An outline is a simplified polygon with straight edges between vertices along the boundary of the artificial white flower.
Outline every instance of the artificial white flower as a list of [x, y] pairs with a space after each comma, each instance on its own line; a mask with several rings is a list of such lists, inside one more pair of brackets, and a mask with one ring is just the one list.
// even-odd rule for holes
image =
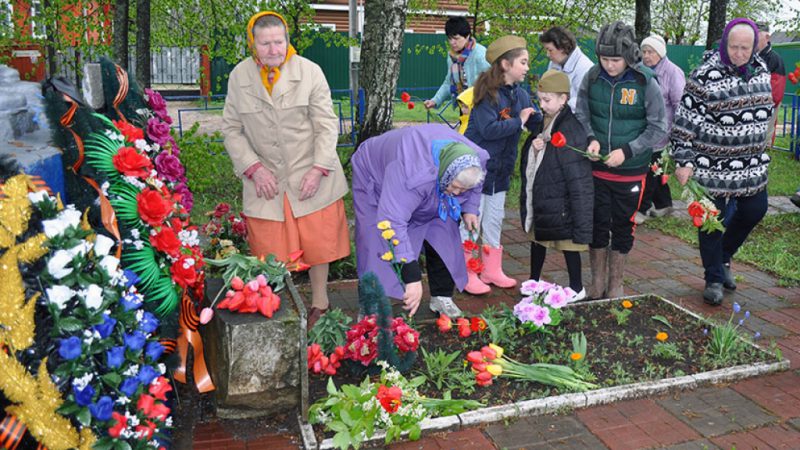
[[51, 288], [46, 288], [47, 297], [50, 303], [56, 304], [59, 309], [60, 310], [64, 309], [68, 301], [73, 298], [76, 292], [68, 287], [63, 285], [56, 285]]
[[152, 185], [158, 189], [162, 188], [164, 184], [157, 176], [158, 174], [157, 172], [154, 168], [151, 172], [151, 176], [149, 180]]
[[126, 396], [122, 395], [116, 401], [117, 404], [124, 405], [130, 403], [130, 399]]
[[166, 368], [165, 364], [161, 363], [160, 362], [157, 366], [158, 369], [161, 374], [165, 374], [166, 372]]
[[114, 277], [118, 272], [119, 263], [120, 263], [119, 259], [112, 255], [105, 255], [99, 263], [100, 266], [105, 269], [109, 276]]
[[115, 241], [107, 236], [101, 234], [97, 234], [94, 247], [94, 251], [96, 255], [100, 256], [104, 256], [108, 254], [111, 248], [115, 245]]
[[149, 147], [146, 140], [142, 139], [139, 139], [135, 140], [134, 145], [137, 149], [142, 150], [149, 150]]
[[57, 218], [56, 219], [46, 220], [42, 221], [42, 225], [46, 236], [51, 239], [64, 233], [65, 229], [64, 223]]
[[66, 223], [65, 229], [72, 226], [79, 227], [82, 216], [81, 212], [75, 209], [74, 205], [70, 205], [60, 212], [58, 217]]
[[134, 247], [136, 250], [140, 250], [144, 247], [144, 243], [142, 240], [138, 240], [138, 239], [134, 241], [133, 242]]
[[90, 284], [86, 290], [81, 291], [81, 294], [85, 301], [87, 307], [95, 310], [99, 308], [102, 304], [103, 300], [103, 290], [99, 286], [95, 284]]
[[72, 262], [72, 256], [65, 250], [57, 250], [48, 261], [47, 265], [49, 273], [56, 279], [61, 279], [73, 272], [73, 268], [66, 267]]
[[101, 186], [101, 190], [106, 197], [108, 197], [108, 190], [110, 186], [110, 182], [106, 181]]
[[35, 192], [31, 192], [27, 194], [29, 200], [32, 204], [36, 204], [42, 202], [47, 199], [49, 199], [49, 195], [47, 194], [46, 190], [43, 189]]
[[130, 230], [130, 232], [131, 236], [135, 239], [139, 239], [140, 237], [140, 233], [138, 229], [134, 228]]
[[139, 369], [139, 365], [134, 364], [130, 366], [127, 370], [123, 372], [123, 375], [130, 377], [132, 376], [136, 376], [138, 373]]
[[184, 246], [192, 247], [199, 246], [200, 244], [199, 238], [197, 230], [181, 230], [178, 234], [178, 238]]
[[123, 176], [122, 178], [128, 183], [142, 190], [146, 188], [146, 184], [142, 182], [137, 178], [132, 176]]
[[94, 377], [93, 372], [92, 374], [91, 372], [86, 374], [81, 377], [73, 379], [73, 385], [77, 387], [80, 390], [84, 389], [86, 385], [87, 385], [92, 381]]
[[90, 242], [84, 240], [80, 243], [67, 250], [73, 257], [78, 256], [85, 256], [93, 246]]

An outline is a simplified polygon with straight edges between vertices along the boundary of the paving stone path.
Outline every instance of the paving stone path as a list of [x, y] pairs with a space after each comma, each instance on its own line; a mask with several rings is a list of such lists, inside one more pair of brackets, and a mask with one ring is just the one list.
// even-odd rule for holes
[[[723, 306], [714, 308], [703, 304], [701, 295], [704, 284], [699, 253], [695, 247], [646, 227], [637, 228], [636, 244], [629, 257], [625, 283], [625, 295], [651, 293], [660, 295], [705, 316], [728, 317], [734, 301], [753, 312], [745, 327], [749, 333], [759, 332], [767, 339], [773, 338], [791, 364], [790, 370], [725, 385], [705, 387], [672, 395], [632, 400], [578, 410], [568, 414], [539, 416], [425, 435], [418, 441], [393, 444], [389, 449], [546, 449], [632, 449], [655, 448], [682, 449], [800, 449], [800, 287], [780, 287], [777, 278], [734, 260], [733, 269], [740, 281], [734, 293], [726, 292]], [[195, 433], [195, 449], [279, 449], [298, 448], [299, 436], [269, 435], [250, 441], [236, 441], [217, 424], [199, 425]], [[504, 223], [505, 271], [519, 280], [527, 279], [529, 268], [529, 245], [516, 213], [510, 213]], [[515, 290], [496, 290], [483, 297], [458, 294], [457, 303], [468, 313], [480, 313], [487, 305], [513, 304], [518, 300]], [[333, 283], [331, 297], [333, 305], [351, 313], [357, 310], [355, 282]], [[563, 257], [553, 253], [546, 260], [544, 278], [562, 284], [568, 279]], [[786, 198], [771, 199], [771, 211], [798, 213]], [[423, 302], [420, 320], [433, 317]], [[589, 280], [588, 257], [584, 257], [584, 278]]]

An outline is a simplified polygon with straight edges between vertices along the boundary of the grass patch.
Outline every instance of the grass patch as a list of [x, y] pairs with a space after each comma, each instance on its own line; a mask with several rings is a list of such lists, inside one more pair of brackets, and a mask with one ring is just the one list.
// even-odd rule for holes
[[[800, 213], [767, 215], [755, 228], [734, 258], [735, 261], [747, 263], [778, 277], [780, 286], [795, 286], [800, 285], [800, 240], [796, 239], [800, 231]], [[687, 218], [669, 217], [647, 220], [644, 226], [679, 238], [694, 245], [698, 245], [698, 231]]]
[[794, 160], [791, 153], [778, 150], [772, 149], [767, 151], [772, 159], [769, 168], [768, 194], [771, 196], [788, 196], [794, 194], [800, 186], [800, 181], [798, 181], [798, 172], [800, 169], [800, 162]]

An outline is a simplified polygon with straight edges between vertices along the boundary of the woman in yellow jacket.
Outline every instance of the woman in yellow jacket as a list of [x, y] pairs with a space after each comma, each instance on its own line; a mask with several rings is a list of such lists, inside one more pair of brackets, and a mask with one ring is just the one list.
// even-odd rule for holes
[[232, 160], [235, 172], [243, 181], [243, 207], [247, 220], [249, 244], [253, 255], [275, 254], [279, 260], [287, 261], [289, 253], [303, 250], [303, 262], [311, 266], [312, 307], [309, 314], [309, 328], [327, 309], [329, 304], [326, 289], [329, 263], [350, 254], [349, 237], [342, 198], [348, 190], [343, 170], [337, 153], [338, 119], [334, 113], [329, 86], [319, 66], [297, 54], [289, 42], [288, 28], [284, 19], [275, 12], [261, 12], [250, 18], [247, 29], [247, 40], [253, 55], [238, 64], [230, 74], [227, 96], [223, 113], [225, 146]]

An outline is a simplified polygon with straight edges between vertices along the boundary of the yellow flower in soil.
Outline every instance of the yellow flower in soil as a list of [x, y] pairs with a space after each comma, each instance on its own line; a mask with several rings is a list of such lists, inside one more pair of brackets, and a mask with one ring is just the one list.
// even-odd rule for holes
[[572, 354], [571, 352], [570, 359], [573, 361], [578, 361], [582, 359], [583, 357], [583, 355], [581, 353], [577, 352], [573, 352]]
[[377, 227], [380, 230], [386, 230], [391, 228], [390, 222], [387, 220], [383, 220], [385, 221], [378, 222]]
[[657, 332], [656, 338], [658, 341], [663, 342], [667, 340], [668, 338], [668, 334], [665, 332], [659, 332], [658, 334]]
[[381, 233], [382, 238], [388, 241], [389, 240], [391, 240], [395, 235], [395, 231], [390, 228], [388, 229], [387, 229]]
[[624, 300], [622, 301], [622, 305], [625, 309], [629, 309], [633, 307], [633, 303], [629, 300]]
[[386, 251], [381, 257], [382, 260], [386, 261], [390, 261], [393, 259], [393, 255], [391, 251]]
[[501, 366], [497, 364], [490, 364], [486, 366], [486, 371], [493, 375], [494, 376], [499, 376], [502, 374], [503, 370], [502, 366]]
[[504, 352], [504, 349], [496, 344], [490, 343], [488, 346], [495, 351], [496, 355], [496, 359], [497, 359], [501, 358]]

